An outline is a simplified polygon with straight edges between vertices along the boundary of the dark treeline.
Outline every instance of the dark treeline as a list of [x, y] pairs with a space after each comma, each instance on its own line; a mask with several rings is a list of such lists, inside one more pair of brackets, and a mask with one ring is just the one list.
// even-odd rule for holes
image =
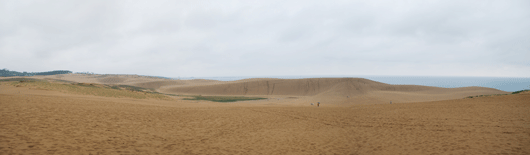
[[64, 70], [58, 70], [43, 72], [22, 72], [12, 71], [5, 69], [1, 69], [0, 72], [0, 76], [6, 77], [17, 76], [27, 76], [44, 75], [50, 75], [63, 74], [67, 74], [72, 73], [72, 71]]

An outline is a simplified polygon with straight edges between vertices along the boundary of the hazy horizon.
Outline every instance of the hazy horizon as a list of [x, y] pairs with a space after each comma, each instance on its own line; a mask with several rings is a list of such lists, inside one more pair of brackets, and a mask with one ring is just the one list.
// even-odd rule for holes
[[411, 75], [264, 75], [260, 76], [242, 75], [217, 76], [178, 76], [174, 77], [170, 76], [152, 75], [137, 74], [133, 73], [128, 74], [126, 73], [122, 74], [118, 73], [100, 73], [88, 71], [74, 71], [66, 69], [47, 70], [39, 71], [25, 71], [11, 70], [7, 68], [0, 68], [2, 69], [6, 69], [10, 71], [22, 72], [35, 73], [39, 72], [60, 71], [71, 71], [75, 74], [86, 74], [109, 75], [131, 75], [146, 76], [159, 77], [175, 79], [182, 78], [239, 78], [258, 78], [279, 77], [283, 77], [287, 78], [291, 77], [295, 79], [298, 77], [317, 77], [328, 78], [326, 77], [333, 78], [337, 78], [346, 77], [344, 78], [353, 77], [445, 77], [478, 78], [530, 78], [530, 76], [526, 77], [521, 77], [499, 76], [442, 76], [428, 76], [430, 75], [425, 76], [421, 75], [417, 76]]

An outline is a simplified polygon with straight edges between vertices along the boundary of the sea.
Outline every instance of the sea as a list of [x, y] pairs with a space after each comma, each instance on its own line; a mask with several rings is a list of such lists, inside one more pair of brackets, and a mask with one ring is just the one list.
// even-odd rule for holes
[[318, 78], [363, 78], [384, 83], [396, 85], [418, 85], [439, 87], [448, 88], [468, 87], [473, 86], [486, 87], [493, 88], [509, 92], [530, 89], [530, 77], [448, 77], [426, 76], [342, 76], [338, 75], [336, 76], [241, 76], [219, 77], [183, 77], [173, 78], [176, 79], [188, 80], [191, 79], [204, 79], [224, 81], [232, 81], [251, 78], [268, 78], [291, 79]]

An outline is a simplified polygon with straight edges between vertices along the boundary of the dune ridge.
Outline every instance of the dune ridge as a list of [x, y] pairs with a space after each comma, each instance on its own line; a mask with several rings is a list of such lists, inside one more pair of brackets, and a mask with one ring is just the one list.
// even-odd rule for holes
[[274, 79], [252, 80], [247, 81], [243, 80], [229, 83], [214, 84], [198, 86], [192, 85], [187, 85], [175, 87], [171, 87], [161, 90], [166, 92], [175, 93], [201, 94], [212, 95], [285, 95], [304, 96], [327, 95], [359, 95], [368, 93], [374, 91], [385, 91], [408, 92], [418, 92], [433, 93], [455, 91], [485, 90], [494, 91], [500, 93], [504, 93], [506, 92], [490, 88], [480, 87], [444, 88], [415, 85], [392, 85], [383, 83], [361, 78], [311, 78], [307, 79]]
[[463, 98], [469, 96], [499, 94], [506, 94], [507, 92], [491, 88], [479, 87], [445, 88], [415, 85], [393, 85], [370, 80], [362, 78], [317, 78], [295, 79], [255, 78], [232, 81], [223, 81], [199, 79], [189, 80], [179, 80], [133, 75], [105, 75], [66, 74], [59, 76], [32, 76], [31, 78], [43, 79], [62, 80], [83, 83], [91, 83], [121, 85], [130, 85], [155, 90], [159, 92], [168, 94], [189, 95], [257, 96], [270, 98], [277, 96], [298, 97], [304, 100], [300, 103], [311, 102], [318, 102], [320, 101], [335, 104], [347, 105], [352, 104], [376, 104], [393, 102], [400, 103], [419, 102], [445, 100]]
[[361, 78], [310, 78], [306, 79], [258, 79], [242, 80], [225, 83], [205, 85], [187, 85], [173, 86], [162, 88], [159, 91], [166, 93], [178, 94], [201, 95], [246, 95], [269, 96], [303, 96], [310, 97], [310, 100], [327, 101], [333, 103], [358, 103], [362, 102], [379, 103], [388, 103], [389, 101], [400, 102], [414, 102], [444, 100], [462, 98], [467, 96], [478, 95], [503, 94], [508, 93], [496, 89], [480, 87], [445, 88], [414, 85], [392, 85]]

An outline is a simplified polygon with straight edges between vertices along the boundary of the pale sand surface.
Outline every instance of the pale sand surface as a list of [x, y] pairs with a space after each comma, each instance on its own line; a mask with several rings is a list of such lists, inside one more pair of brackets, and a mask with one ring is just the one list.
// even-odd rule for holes
[[159, 87], [175, 85], [192, 85], [196, 86], [199, 85], [212, 84], [225, 83], [227, 82], [212, 80], [204, 80], [200, 79], [192, 80], [173, 80], [155, 77], [143, 76], [135, 75], [131, 75], [93, 74], [61, 74], [57, 75], [45, 75], [22, 77], [0, 77], [0, 79], [19, 78], [32, 78], [36, 79], [57, 80], [61, 80], [82, 83], [95, 83], [100, 84], [123, 85], [128, 85], [141, 86], [141, 87], [158, 89]]
[[[507, 92], [495, 89], [482, 87], [446, 88], [412, 85], [392, 85], [360, 78], [321, 78], [299, 79], [283, 79], [259, 78], [230, 81], [203, 80], [199, 79], [195, 80], [174, 80], [152, 77], [133, 75], [63, 74], [59, 75], [33, 76], [27, 78], [68, 81], [82, 83], [92, 83], [112, 85], [129, 85], [153, 89], [159, 92], [170, 94], [187, 95], [202, 95], [255, 96], [274, 98], [281, 98], [294, 97], [305, 100], [303, 102], [321, 101], [324, 103], [345, 105], [362, 104], [388, 103], [392, 101], [396, 103], [404, 103], [432, 101], [463, 98], [468, 96], [498, 94], [506, 94]], [[1, 80], [13, 77], [0, 77]]]
[[249, 95], [270, 97], [275, 96], [293, 97], [302, 98], [306, 100], [305, 104], [312, 101], [318, 101], [328, 104], [346, 105], [363, 104], [385, 104], [391, 101], [395, 103], [403, 103], [433, 101], [452, 99], [460, 99], [469, 96], [499, 94], [506, 94], [507, 92], [495, 89], [482, 87], [446, 88], [412, 85], [392, 85], [360, 78], [315, 78], [311, 79], [249, 79], [236, 81], [213, 83], [198, 85], [189, 84], [187, 85], [173, 85], [159, 88], [158, 91], [165, 93], [175, 94], [206, 95], [242, 95], [249, 96]]
[[[530, 93], [426, 102], [387, 104], [370, 104], [382, 100], [400, 97], [403, 102], [418, 97], [428, 98], [439, 96], [436, 100], [451, 97], [451, 92], [439, 93], [434, 89], [421, 87], [422, 91], [399, 91], [377, 90], [343, 99], [344, 93], [330, 91], [317, 93], [312, 96], [307, 96], [302, 93], [295, 95], [268, 95], [270, 100], [249, 101], [230, 103], [219, 103], [204, 101], [192, 101], [176, 99], [170, 101], [99, 97], [84, 95], [72, 95], [51, 91], [4, 85], [0, 85], [0, 154], [530, 154]], [[330, 100], [345, 103], [325, 103], [318, 107], [308, 105], [317, 99], [326, 97]], [[456, 96], [460, 97], [463, 93], [485, 93], [472, 88], [465, 88], [457, 91]]]

